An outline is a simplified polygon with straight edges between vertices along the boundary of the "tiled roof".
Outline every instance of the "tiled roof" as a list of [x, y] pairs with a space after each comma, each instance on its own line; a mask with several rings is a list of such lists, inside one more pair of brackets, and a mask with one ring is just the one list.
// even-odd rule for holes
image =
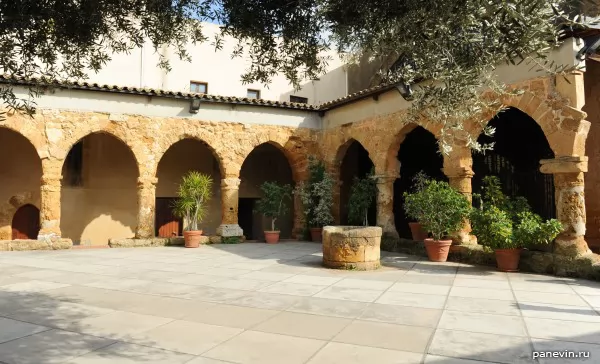
[[317, 111], [318, 107], [308, 104], [301, 103], [283, 102], [269, 100], [244, 98], [228, 96], [223, 96], [206, 94], [170, 91], [150, 88], [127, 87], [84, 82], [66, 82], [50, 81], [43, 78], [26, 78], [12, 75], [0, 74], [0, 83], [4, 83], [24, 85], [44, 85], [67, 89], [86, 90], [117, 93], [162, 97], [182, 99], [199, 99], [206, 102], [248, 105], [272, 107]]
[[396, 87], [396, 84], [383, 84], [376, 86], [336, 99], [318, 105], [314, 105], [302, 103], [284, 102], [260, 99], [254, 99], [237, 97], [173, 91], [149, 88], [144, 88], [110, 85], [86, 82], [51, 81], [43, 78], [26, 78], [18, 76], [4, 74], [0, 74], [0, 83], [16, 84], [21, 85], [44, 85], [67, 89], [86, 90], [128, 94], [163, 97], [181, 99], [199, 99], [206, 102], [248, 105], [294, 109], [323, 112], [367, 97], [375, 97]]
[[343, 105], [355, 101], [368, 97], [375, 97], [394, 88], [398, 85], [395, 83], [385, 83], [380, 85], [365, 89], [349, 95], [320, 104], [317, 108], [320, 111], [326, 111]]

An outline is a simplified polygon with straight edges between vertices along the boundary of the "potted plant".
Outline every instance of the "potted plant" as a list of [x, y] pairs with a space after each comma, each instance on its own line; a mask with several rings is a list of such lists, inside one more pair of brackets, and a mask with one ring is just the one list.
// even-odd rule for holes
[[373, 203], [377, 196], [377, 181], [372, 170], [371, 173], [364, 178], [355, 177], [351, 188], [350, 197], [348, 203], [348, 219], [350, 224], [357, 225], [369, 226], [368, 215], [369, 209]]
[[334, 180], [326, 170], [324, 164], [311, 156], [309, 159], [309, 177], [308, 181], [299, 183], [295, 192], [300, 198], [303, 208], [305, 222], [310, 230], [311, 240], [317, 242], [322, 240], [322, 227], [329, 224], [334, 220], [331, 212], [333, 204], [333, 192]]
[[[418, 221], [412, 221], [408, 223], [411, 232], [411, 236], [414, 241], [423, 241], [428, 238], [428, 234], [423, 227]], [[429, 177], [422, 171], [418, 173], [413, 177], [413, 192], [418, 191], [425, 187], [425, 184]]]
[[211, 199], [212, 191], [212, 177], [195, 171], [191, 171], [183, 177], [178, 190], [178, 198], [175, 202], [173, 211], [176, 216], [183, 218], [185, 226], [183, 234], [184, 234], [185, 247], [190, 248], [197, 248], [200, 243], [202, 232], [198, 227], [199, 223], [203, 220], [207, 212], [207, 205]]
[[273, 244], [279, 242], [280, 232], [275, 230], [275, 223], [278, 217], [286, 212], [287, 205], [287, 201], [291, 199], [292, 188], [289, 184], [281, 185], [275, 182], [266, 182], [261, 185], [264, 197], [260, 199], [256, 208], [256, 211], [266, 217], [271, 219], [271, 231], [264, 231], [266, 243]]
[[460, 230], [465, 220], [468, 216], [471, 208], [469, 201], [460, 193], [454, 189], [446, 182], [431, 180], [425, 180], [421, 189], [414, 192], [404, 194], [405, 201], [404, 208], [407, 215], [419, 221], [427, 231], [431, 232], [432, 237], [424, 240], [429, 260], [438, 262], [442, 262], [446, 261], [452, 240], [445, 238]]
[[556, 218], [545, 221], [538, 215], [530, 211], [530, 207], [523, 197], [510, 198], [502, 193], [500, 182], [497, 177], [489, 176], [483, 179], [482, 195], [474, 194], [475, 198], [479, 199], [479, 208], [473, 209], [470, 217], [473, 232], [481, 244], [494, 249], [498, 270], [506, 272], [518, 271], [521, 251], [533, 245], [548, 244], [562, 231], [562, 225]]

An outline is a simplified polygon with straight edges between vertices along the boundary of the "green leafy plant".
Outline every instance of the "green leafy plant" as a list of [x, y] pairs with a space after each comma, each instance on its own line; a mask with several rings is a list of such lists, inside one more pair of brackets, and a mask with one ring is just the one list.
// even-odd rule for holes
[[278, 217], [286, 213], [287, 206], [287, 202], [291, 200], [292, 192], [292, 188], [289, 184], [281, 185], [275, 182], [266, 182], [261, 185], [264, 196], [258, 203], [256, 209], [257, 212], [271, 219], [271, 231], [275, 231], [275, 223]]
[[322, 227], [333, 222], [332, 210], [333, 202], [333, 191], [334, 181], [330, 174], [326, 172], [325, 166], [322, 162], [311, 156], [309, 159], [309, 177], [308, 181], [299, 183], [294, 192], [299, 196], [303, 207], [304, 221], [310, 227]]
[[469, 214], [471, 207], [469, 201], [464, 196], [454, 189], [446, 182], [431, 180], [424, 180], [421, 189], [411, 193], [405, 193], [404, 196], [405, 201], [404, 206], [405, 211], [409, 217], [413, 218], [420, 222], [427, 231], [432, 233], [434, 240], [439, 240], [460, 230]]
[[530, 207], [525, 198], [520, 196], [512, 198], [503, 193], [499, 179], [495, 176], [486, 176], [483, 181], [482, 193], [473, 195], [479, 201], [480, 207], [473, 209], [470, 217], [473, 233], [477, 236], [480, 243], [493, 249], [506, 249], [525, 248], [539, 244], [549, 244], [563, 229], [562, 225], [556, 218], [545, 221], [538, 215], [532, 212]]
[[366, 177], [362, 178], [355, 177], [351, 188], [350, 197], [348, 203], [348, 218], [350, 224], [367, 226], [369, 225], [368, 218], [368, 212], [370, 207], [376, 198], [377, 196], [377, 180], [374, 175], [374, 171], [371, 171]]
[[186, 224], [185, 231], [194, 231], [198, 230], [198, 224], [206, 217], [207, 211], [207, 207], [212, 195], [212, 180], [211, 176], [194, 171], [191, 171], [184, 176], [178, 190], [178, 199], [174, 202], [173, 211], [176, 216], [183, 218]]
[[530, 212], [523, 212], [518, 215], [519, 222], [515, 226], [513, 230], [513, 238], [520, 247], [528, 247], [532, 245], [543, 244], [549, 244], [562, 232], [563, 228], [561, 223], [557, 219], [552, 219], [545, 221], [537, 214]]
[[473, 234], [477, 236], [478, 240], [482, 245], [487, 246], [493, 249], [505, 249], [518, 248], [513, 238], [513, 223], [508, 213], [492, 205], [485, 209], [473, 209], [470, 218]]

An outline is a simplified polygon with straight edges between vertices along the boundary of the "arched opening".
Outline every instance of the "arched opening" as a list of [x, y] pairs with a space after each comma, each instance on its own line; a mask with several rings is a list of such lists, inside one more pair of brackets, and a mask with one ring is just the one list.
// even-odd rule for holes
[[11, 226], [12, 228], [12, 240], [23, 239], [37, 239], [40, 228], [40, 212], [38, 208], [30, 204], [26, 204], [17, 210], [13, 217]]
[[[42, 165], [38, 154], [34, 146], [23, 135], [9, 129], [0, 127], [0, 172], [0, 240], [12, 240], [12, 223], [14, 215], [18, 208], [26, 204], [31, 204], [39, 206], [40, 196], [40, 183], [42, 175]], [[31, 217], [39, 223], [39, 212], [37, 217]], [[34, 225], [33, 220], [26, 224]], [[38, 239], [36, 235], [33, 239]]]
[[[339, 213], [341, 225], [350, 225], [348, 210], [352, 186], [355, 178], [364, 178], [373, 170], [374, 165], [370, 158], [367, 150], [357, 141], [353, 139], [348, 141], [349, 145], [340, 147], [346, 150], [343, 155], [341, 161], [339, 174], [339, 178], [341, 182], [340, 191], [340, 200]], [[377, 212], [376, 201], [374, 200], [368, 211], [367, 218], [370, 226], [376, 225], [376, 218]]]
[[73, 145], [66, 158], [62, 168], [61, 227], [62, 236], [71, 239], [75, 245], [107, 245], [110, 238], [133, 238], [137, 221], [137, 188], [138, 168], [134, 155], [127, 145], [113, 135], [105, 133], [92, 133]]
[[[281, 149], [271, 143], [263, 143], [252, 150], [242, 165], [240, 175], [241, 180], [239, 193], [238, 222], [248, 240], [264, 240], [264, 230], [270, 230], [270, 220], [254, 212], [257, 201], [264, 198], [260, 186], [267, 181], [294, 185], [292, 170], [288, 160]], [[292, 238], [293, 220], [293, 201], [289, 201], [288, 208], [285, 214], [276, 221], [276, 228], [280, 230], [280, 238], [285, 239]]]
[[476, 193], [481, 191], [483, 177], [491, 175], [499, 177], [504, 191], [508, 196], [525, 196], [533, 211], [545, 218], [552, 218], [556, 216], [553, 176], [544, 174], [539, 171], [541, 159], [554, 158], [554, 155], [540, 126], [527, 114], [515, 108], [509, 108], [497, 115], [489, 122], [489, 126], [495, 128], [494, 136], [489, 137], [482, 134], [477, 140], [481, 143], [494, 143], [493, 150], [483, 153], [473, 153], [473, 191]]
[[439, 151], [438, 142], [434, 135], [423, 127], [418, 126], [411, 130], [402, 142], [398, 151], [397, 158], [400, 163], [400, 178], [395, 181], [394, 186], [394, 212], [396, 229], [401, 238], [412, 239], [412, 234], [408, 223], [413, 221], [406, 216], [403, 207], [403, 194], [412, 190], [414, 177], [422, 171], [428, 176], [433, 179], [447, 181], [446, 177], [442, 171], [443, 165], [443, 157]]
[[183, 176], [191, 171], [195, 171], [210, 175], [213, 181], [213, 195], [211, 200], [208, 204], [208, 213], [200, 225], [205, 235], [213, 235], [221, 222], [221, 200], [220, 195], [221, 175], [219, 161], [215, 156], [211, 147], [205, 142], [195, 139], [183, 139], [172, 145], [164, 154], [158, 164], [157, 173], [158, 182], [156, 189], [155, 228], [155, 235], [159, 237], [165, 237], [182, 236], [183, 224], [181, 219], [175, 216], [172, 211], [172, 206], [177, 197], [178, 188]]

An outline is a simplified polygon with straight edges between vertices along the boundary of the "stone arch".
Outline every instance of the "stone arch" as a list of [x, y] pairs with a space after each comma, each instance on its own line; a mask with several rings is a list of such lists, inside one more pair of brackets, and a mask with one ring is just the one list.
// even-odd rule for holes
[[210, 140], [215, 137], [212, 135], [199, 136], [188, 134], [181, 134], [179, 135], [168, 135], [165, 137], [166, 143], [160, 146], [156, 152], [156, 159], [157, 161], [155, 165], [154, 176], [158, 178], [158, 166], [165, 155], [173, 146], [182, 141], [187, 140], [194, 140], [199, 142], [209, 150], [214, 158], [217, 160], [219, 172], [223, 179], [227, 176], [233, 176], [232, 173], [237, 177], [237, 176], [227, 164], [219, 151], [205, 140]]
[[419, 125], [415, 123], [404, 124], [393, 136], [393, 139], [388, 144], [389, 146], [386, 151], [376, 158], [375, 163], [377, 173], [386, 175], [397, 176], [400, 171], [400, 166], [397, 158], [399, 149], [409, 133], [411, 133], [415, 128], [421, 127], [430, 132], [433, 136], [438, 137], [438, 130], [433, 128], [428, 125]]
[[221, 183], [224, 176], [224, 166], [217, 153], [210, 145], [203, 140], [196, 137], [189, 136], [180, 138], [174, 138], [170, 140], [169, 146], [162, 154], [156, 165], [155, 176], [157, 180], [155, 196], [156, 200], [155, 217], [155, 235], [159, 237], [171, 237], [175, 235], [181, 235], [183, 231], [183, 221], [172, 213], [172, 204], [177, 197], [177, 190], [183, 176], [192, 170], [208, 175], [212, 178], [212, 197], [207, 206], [208, 213], [200, 225], [205, 235], [214, 234], [221, 223]]
[[411, 230], [408, 223], [413, 222], [405, 213], [403, 206], [403, 193], [410, 191], [413, 185], [413, 177], [422, 170], [431, 178], [439, 180], [447, 180], [442, 170], [444, 165], [443, 157], [440, 152], [437, 138], [438, 134], [423, 126], [414, 124], [406, 124], [395, 137], [388, 150], [386, 157], [386, 171], [389, 176], [398, 176], [394, 183], [393, 206], [394, 221], [399, 237], [411, 239]]
[[[348, 204], [350, 197], [350, 190], [355, 177], [362, 178], [368, 175], [373, 168], [374, 164], [368, 150], [364, 146], [364, 145], [354, 138], [350, 138], [338, 148], [335, 159], [335, 169], [334, 173], [340, 189], [336, 189], [334, 199], [336, 206], [334, 215], [336, 215], [342, 225], [358, 224], [358, 222], [350, 222], [348, 212]], [[377, 208], [376, 201], [374, 200], [368, 212], [368, 222], [372, 225], [376, 224]]]
[[28, 204], [21, 205], [15, 212], [11, 223], [12, 233], [11, 240], [24, 239], [37, 239], [40, 231], [40, 211], [38, 207], [33, 204]]
[[60, 203], [61, 209], [60, 220], [62, 236], [73, 240], [74, 244], [91, 245], [107, 245], [110, 238], [128, 238], [133, 237], [137, 223], [137, 182], [140, 174], [138, 160], [128, 144], [114, 134], [101, 130], [84, 135], [74, 143], [62, 162], [62, 183]]
[[534, 211], [546, 218], [553, 218], [556, 213], [554, 197], [554, 190], [553, 175], [540, 173], [540, 161], [544, 159], [553, 159], [555, 155], [543, 127], [528, 114], [513, 106], [493, 116], [487, 124], [493, 126], [496, 130], [494, 136], [490, 137], [480, 134], [477, 139], [481, 143], [495, 143], [493, 149], [484, 154], [478, 153], [473, 153], [473, 192], [480, 192], [483, 176], [492, 175], [500, 178], [505, 193], [514, 196], [522, 196], [526, 198]]
[[[525, 91], [520, 95], [508, 97], [502, 100], [504, 106], [517, 109], [531, 117], [539, 126], [542, 130], [548, 141], [552, 150], [556, 156], [573, 155], [585, 155], [585, 142], [590, 124], [585, 119], [587, 113], [569, 106], [562, 102], [553, 102], [530, 91]], [[482, 131], [483, 125], [474, 129], [473, 137], [477, 138]], [[495, 116], [491, 113], [487, 119], [490, 120]]]
[[[0, 172], [0, 240], [11, 240], [12, 232], [11, 225], [13, 217], [17, 209], [27, 204], [32, 204], [39, 208], [40, 204], [40, 186], [42, 175], [42, 163], [35, 145], [26, 136], [10, 127], [0, 126], [0, 163], [1, 167]], [[13, 153], [5, 153], [8, 149]]]
[[[255, 204], [263, 195], [260, 187], [264, 182], [271, 181], [294, 186], [295, 182], [294, 170], [288, 151], [277, 142], [270, 140], [254, 147], [244, 160], [240, 169], [240, 178], [238, 216], [238, 222], [247, 238], [254, 240], [263, 240], [263, 231], [270, 230], [270, 220], [253, 213]], [[278, 219], [277, 229], [281, 231], [281, 238], [291, 238], [293, 234], [294, 220], [294, 205], [290, 203], [286, 214]]]

